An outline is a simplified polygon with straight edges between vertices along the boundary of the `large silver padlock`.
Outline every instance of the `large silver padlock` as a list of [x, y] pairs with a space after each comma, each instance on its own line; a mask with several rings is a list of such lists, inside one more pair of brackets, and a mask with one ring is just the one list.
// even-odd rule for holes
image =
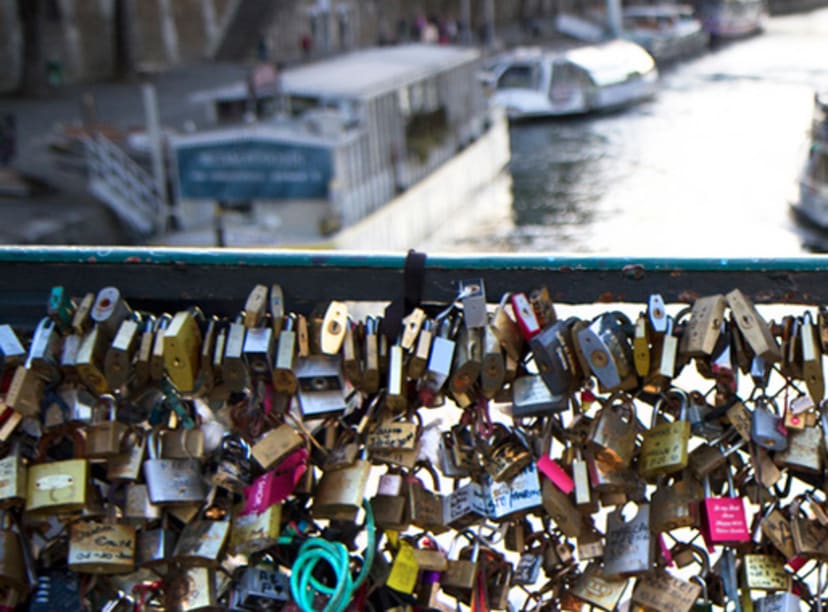
[[559, 321], [543, 330], [532, 338], [529, 343], [541, 377], [553, 394], [565, 394], [574, 391], [582, 381], [583, 376], [574, 346], [573, 331], [573, 326], [578, 320], [573, 317], [564, 321]]
[[781, 451], [786, 449], [788, 445], [787, 436], [782, 428], [783, 419], [771, 398], [760, 397], [755, 400], [755, 406], [751, 418], [751, 438], [755, 444], [772, 451]]
[[307, 418], [322, 418], [342, 414], [346, 409], [345, 386], [341, 370], [341, 357], [337, 355], [323, 355], [319, 354], [306, 357], [298, 360], [295, 372], [298, 383], [298, 397], [303, 416]]
[[754, 612], [799, 612], [801, 609], [801, 600], [799, 596], [791, 592], [782, 592], [767, 595], [755, 601], [754, 606]]
[[147, 444], [149, 458], [143, 462], [143, 471], [151, 502], [157, 505], [183, 505], [203, 502], [208, 491], [202, 475], [200, 462], [196, 459], [160, 459], [159, 441], [156, 435], [150, 434]]
[[623, 514], [624, 506], [619, 507], [607, 516], [607, 524], [603, 574], [605, 578], [610, 580], [639, 575], [648, 572], [652, 568], [654, 559], [654, 541], [649, 526], [649, 504], [640, 504], [635, 516], [629, 521], [625, 521]]
[[588, 326], [578, 331], [576, 339], [591, 371], [605, 390], [610, 391], [622, 388], [635, 378], [634, 360], [630, 341], [624, 330], [624, 326], [633, 327], [627, 316], [617, 312], [601, 314]]

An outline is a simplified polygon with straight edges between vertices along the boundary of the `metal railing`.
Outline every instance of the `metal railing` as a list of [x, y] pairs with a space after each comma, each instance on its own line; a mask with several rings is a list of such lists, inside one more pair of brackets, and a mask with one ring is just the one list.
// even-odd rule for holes
[[150, 235], [163, 228], [168, 211], [158, 187], [153, 177], [119, 147], [100, 133], [85, 139], [89, 187], [91, 193], [108, 205], [118, 217], [139, 233], [145, 235]]
[[[138, 309], [174, 311], [183, 304], [199, 304], [208, 312], [229, 316], [238, 312], [251, 288], [258, 283], [280, 283], [288, 310], [307, 313], [315, 306], [331, 299], [385, 302], [402, 295], [405, 255], [315, 251], [257, 250], [28, 247], [0, 247], [0, 322], [33, 328], [41, 314], [52, 285], [63, 285], [70, 295], [81, 295], [111, 284], [120, 288], [126, 299]], [[820, 256], [783, 259], [672, 259], [475, 254], [471, 255], [429, 255], [425, 265], [423, 301], [442, 304], [455, 298], [460, 280], [483, 278], [489, 301], [497, 301], [503, 293], [547, 286], [554, 301], [562, 304], [645, 303], [651, 293], [661, 293], [666, 303], [691, 303], [696, 297], [740, 289], [757, 304], [828, 304], [828, 258]]]

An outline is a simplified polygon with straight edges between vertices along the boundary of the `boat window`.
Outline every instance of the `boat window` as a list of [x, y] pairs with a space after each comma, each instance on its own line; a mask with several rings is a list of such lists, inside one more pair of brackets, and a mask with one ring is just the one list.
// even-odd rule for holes
[[506, 69], [499, 78], [497, 84], [497, 89], [509, 89], [513, 88], [524, 89], [537, 89], [540, 84], [540, 72], [538, 64], [515, 64]]

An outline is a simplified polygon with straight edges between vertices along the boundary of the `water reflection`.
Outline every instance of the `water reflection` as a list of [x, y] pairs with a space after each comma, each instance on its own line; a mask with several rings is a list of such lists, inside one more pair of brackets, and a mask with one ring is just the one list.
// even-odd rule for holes
[[512, 126], [513, 226], [480, 230], [455, 248], [487, 250], [574, 252], [662, 256], [796, 256], [814, 247], [822, 235], [796, 225], [789, 210], [803, 156], [815, 88], [828, 85], [828, 9], [806, 14], [772, 19], [765, 34], [721, 48], [662, 74], [661, 90], [655, 99], [621, 113], [574, 120], [534, 122]]

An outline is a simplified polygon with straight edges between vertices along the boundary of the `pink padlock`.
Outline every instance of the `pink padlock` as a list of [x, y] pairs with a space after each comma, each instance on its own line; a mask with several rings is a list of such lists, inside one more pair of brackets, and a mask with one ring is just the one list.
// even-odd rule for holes
[[542, 473], [558, 487], [563, 493], [568, 494], [572, 492], [574, 488], [574, 481], [566, 471], [554, 460], [547, 455], [542, 455], [537, 462], [537, 468]]
[[730, 497], [712, 497], [708, 477], [704, 480], [705, 496], [703, 507], [703, 525], [702, 534], [709, 548], [715, 545], [735, 545], [750, 541], [750, 536], [745, 513], [744, 502], [742, 498], [733, 497], [733, 485], [732, 476], [728, 470], [727, 476]]
[[244, 489], [245, 505], [240, 515], [262, 513], [274, 504], [282, 503], [293, 491], [306, 472], [309, 453], [306, 448], [300, 447], [291, 453], [272, 470], [259, 477], [248, 487]]

